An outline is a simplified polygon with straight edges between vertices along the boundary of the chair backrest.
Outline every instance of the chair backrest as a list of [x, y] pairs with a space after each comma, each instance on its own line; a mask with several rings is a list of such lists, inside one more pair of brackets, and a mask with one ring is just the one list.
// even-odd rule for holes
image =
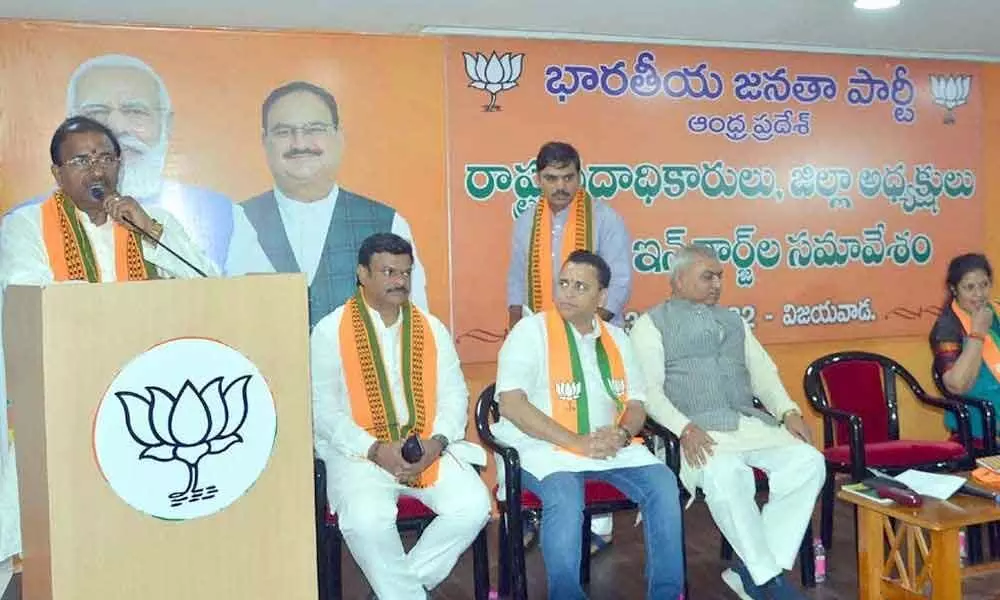
[[[864, 443], [874, 443], [899, 439], [898, 411], [895, 376], [902, 376], [912, 385], [916, 385], [915, 380], [904, 368], [891, 358], [880, 354], [857, 351], [847, 351], [825, 355], [812, 362], [806, 370], [804, 378], [805, 393], [812, 406], [837, 409], [860, 416], [863, 425]], [[831, 418], [824, 417], [824, 443], [826, 447], [849, 443], [850, 429], [846, 422], [838, 421], [835, 426]]]

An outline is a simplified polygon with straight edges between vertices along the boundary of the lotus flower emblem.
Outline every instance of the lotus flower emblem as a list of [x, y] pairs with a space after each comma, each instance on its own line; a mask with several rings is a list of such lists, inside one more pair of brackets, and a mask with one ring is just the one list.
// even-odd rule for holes
[[216, 486], [198, 487], [198, 464], [205, 456], [222, 453], [235, 444], [243, 441], [239, 433], [247, 418], [249, 375], [242, 375], [225, 386], [223, 377], [216, 377], [199, 389], [188, 379], [175, 395], [158, 386], [147, 386], [145, 394], [123, 391], [114, 392], [124, 409], [126, 426], [132, 438], [144, 448], [138, 458], [165, 462], [180, 461], [188, 467], [188, 483], [185, 490], [169, 494], [171, 506], [208, 499], [219, 493]]
[[625, 392], [625, 380], [618, 378], [612, 378], [608, 380], [609, 386], [616, 396], [621, 397]]
[[469, 86], [486, 92], [489, 96], [489, 102], [484, 107], [484, 112], [492, 112], [500, 110], [500, 106], [496, 104], [497, 94], [516, 87], [522, 72], [524, 53], [513, 55], [510, 51], [498, 56], [495, 51], [488, 57], [482, 53], [475, 54], [463, 52], [466, 73], [470, 81]]
[[556, 388], [557, 394], [560, 399], [570, 401], [576, 401], [581, 394], [582, 388], [581, 384], [579, 382], [571, 381], [569, 382], [556, 382]]
[[955, 124], [954, 109], [967, 103], [971, 87], [972, 75], [951, 75], [930, 75], [930, 81], [932, 95], [935, 103], [945, 108], [946, 112], [944, 119], [944, 124]]

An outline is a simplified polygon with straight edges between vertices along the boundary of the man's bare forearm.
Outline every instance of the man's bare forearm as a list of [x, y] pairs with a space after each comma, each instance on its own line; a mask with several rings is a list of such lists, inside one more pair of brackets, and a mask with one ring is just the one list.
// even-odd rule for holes
[[626, 409], [619, 421], [619, 425], [627, 429], [630, 434], [634, 436], [641, 432], [645, 424], [646, 418], [646, 412], [641, 402], [635, 401], [630, 401], [626, 407]]
[[531, 404], [522, 390], [513, 390], [500, 393], [499, 404], [500, 412], [503, 417], [509, 420], [523, 432], [535, 438], [547, 441], [564, 448], [572, 448], [578, 445], [580, 436], [564, 427]]

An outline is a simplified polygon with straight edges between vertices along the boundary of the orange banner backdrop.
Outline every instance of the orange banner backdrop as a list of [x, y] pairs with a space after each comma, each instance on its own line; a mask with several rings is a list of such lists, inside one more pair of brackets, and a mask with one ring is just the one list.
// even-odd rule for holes
[[337, 181], [340, 186], [392, 206], [410, 223], [420, 257], [427, 270], [430, 309], [446, 318], [449, 313], [447, 220], [445, 188], [443, 42], [430, 38], [103, 27], [0, 21], [0, 207], [3, 211], [52, 189], [48, 148], [53, 131], [66, 115], [67, 83], [75, 68], [87, 59], [104, 54], [124, 54], [144, 61], [160, 76], [170, 96], [173, 114], [163, 177], [202, 187], [238, 203], [273, 187], [261, 140], [261, 105], [271, 90], [292, 80], [306, 80], [335, 95], [345, 140]]
[[506, 329], [506, 282], [513, 218], [531, 208], [538, 195], [533, 158], [544, 141], [561, 140], [574, 144], [583, 156], [584, 184], [593, 197], [607, 200], [624, 218], [632, 238], [633, 286], [628, 311], [642, 311], [668, 297], [670, 256], [684, 244], [697, 241], [714, 246], [726, 269], [722, 302], [743, 314], [764, 342], [794, 342], [927, 334], [943, 298], [946, 263], [957, 253], [981, 249], [983, 208], [975, 189], [982, 151], [979, 67], [973, 64], [764, 52], [514, 40], [453, 39], [446, 44], [452, 236], [454, 331], [464, 361], [493, 361]]

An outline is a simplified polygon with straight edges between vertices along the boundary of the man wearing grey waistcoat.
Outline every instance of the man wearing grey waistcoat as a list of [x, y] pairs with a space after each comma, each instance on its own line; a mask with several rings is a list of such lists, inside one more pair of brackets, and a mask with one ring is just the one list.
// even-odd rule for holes
[[[680, 481], [691, 494], [700, 486], [714, 520], [740, 559], [721, 576], [726, 584], [743, 600], [770, 600], [799, 599], [805, 597], [784, 578], [784, 571], [792, 568], [826, 473], [822, 455], [812, 446], [811, 434], [799, 410], [782, 385], [775, 365], [740, 315], [718, 304], [721, 291], [722, 265], [711, 248], [693, 244], [675, 254], [671, 270], [672, 298], [640, 316], [629, 335], [647, 384], [647, 412], [680, 438], [682, 450]], [[755, 500], [756, 485], [752, 466], [768, 473], [769, 501], [759, 510]], [[754, 398], [759, 399], [768, 412], [755, 408]]]
[[[256, 231], [260, 245], [276, 272], [305, 272], [309, 286], [309, 316], [311, 329], [324, 317], [346, 302], [356, 291], [356, 258], [362, 241], [374, 233], [394, 233], [413, 243], [413, 236], [405, 219], [389, 206], [341, 188], [336, 181], [343, 151], [344, 135], [336, 100], [330, 92], [311, 83], [296, 80], [273, 90], [262, 105], [262, 135], [269, 168], [275, 180], [275, 188], [242, 203], [245, 215]], [[427, 310], [426, 278], [414, 244], [414, 265], [410, 282], [411, 300], [422, 309]]]

